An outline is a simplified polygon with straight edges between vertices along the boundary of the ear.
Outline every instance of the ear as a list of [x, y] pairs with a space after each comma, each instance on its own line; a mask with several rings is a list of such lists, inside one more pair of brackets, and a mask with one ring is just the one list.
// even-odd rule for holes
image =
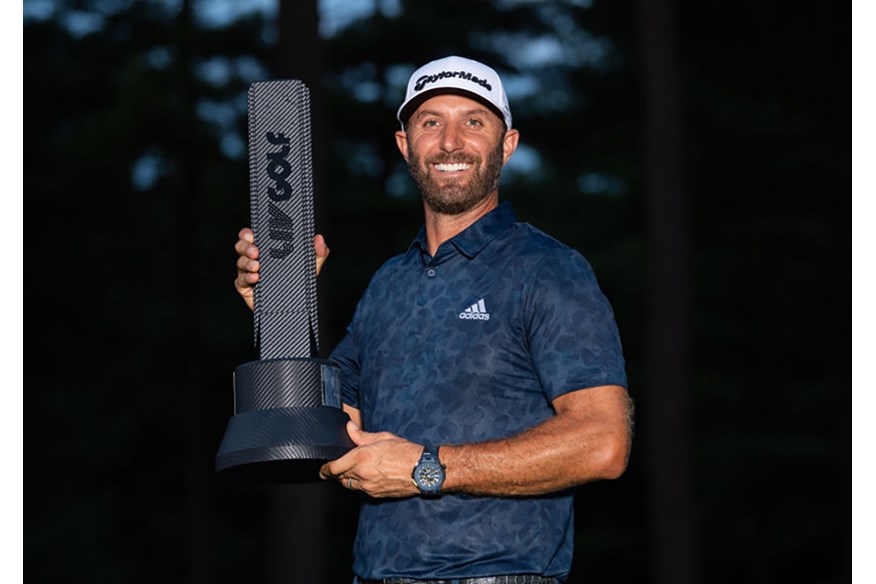
[[400, 130], [395, 132], [395, 136], [398, 149], [406, 162], [408, 159], [408, 144], [406, 132]]
[[503, 165], [507, 163], [511, 156], [515, 151], [519, 141], [519, 131], [515, 129], [510, 129], [505, 134], [503, 141]]

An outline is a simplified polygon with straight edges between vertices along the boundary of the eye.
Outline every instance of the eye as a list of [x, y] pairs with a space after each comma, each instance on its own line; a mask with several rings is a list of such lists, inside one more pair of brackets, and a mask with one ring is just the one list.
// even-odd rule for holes
[[423, 121], [422, 126], [425, 128], [433, 128], [438, 126], [439, 125], [439, 121], [437, 119], [431, 118]]
[[479, 119], [475, 118], [471, 118], [466, 121], [466, 125], [470, 127], [482, 127], [483, 125], [482, 121]]

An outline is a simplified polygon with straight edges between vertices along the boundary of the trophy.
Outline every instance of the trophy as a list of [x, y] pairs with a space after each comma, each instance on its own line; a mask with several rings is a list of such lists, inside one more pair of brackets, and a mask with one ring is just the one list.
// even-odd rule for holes
[[259, 359], [236, 367], [234, 374], [234, 414], [228, 425], [214, 462], [217, 474], [261, 482], [282, 483], [317, 481], [320, 465], [342, 455], [354, 446], [346, 432], [347, 414], [341, 410], [339, 369], [318, 357], [318, 334], [310, 118], [310, 90], [298, 79], [252, 83], [248, 93], [250, 195], [252, 229], [260, 251], [260, 277], [254, 291], [254, 321], [255, 343]]

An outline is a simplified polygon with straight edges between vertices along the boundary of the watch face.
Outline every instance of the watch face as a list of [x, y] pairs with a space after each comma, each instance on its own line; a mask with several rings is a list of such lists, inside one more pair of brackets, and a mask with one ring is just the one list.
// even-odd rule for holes
[[415, 479], [417, 483], [421, 488], [428, 489], [439, 486], [443, 478], [443, 470], [438, 464], [432, 463], [418, 465], [415, 474]]

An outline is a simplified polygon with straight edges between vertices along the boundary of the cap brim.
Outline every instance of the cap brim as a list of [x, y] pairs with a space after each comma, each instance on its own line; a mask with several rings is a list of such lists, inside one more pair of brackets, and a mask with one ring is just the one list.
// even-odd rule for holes
[[439, 87], [424, 91], [416, 96], [406, 103], [399, 111], [398, 118], [402, 126], [406, 126], [409, 119], [414, 112], [427, 100], [438, 95], [450, 94], [463, 96], [477, 101], [487, 107], [498, 116], [501, 121], [505, 124], [505, 118], [501, 110], [488, 100], [478, 94], [462, 89], [450, 87]]

